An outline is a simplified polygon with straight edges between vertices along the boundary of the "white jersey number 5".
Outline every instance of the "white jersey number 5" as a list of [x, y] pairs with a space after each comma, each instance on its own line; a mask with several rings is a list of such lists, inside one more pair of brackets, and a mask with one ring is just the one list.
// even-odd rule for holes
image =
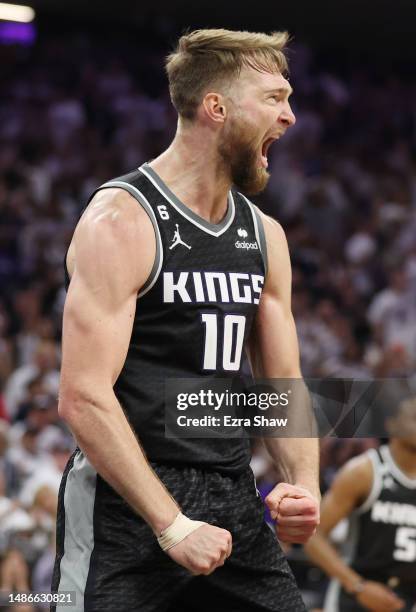
[[395, 541], [395, 549], [393, 555], [394, 559], [404, 562], [416, 562], [416, 528], [408, 527], [401, 527], [397, 529]]

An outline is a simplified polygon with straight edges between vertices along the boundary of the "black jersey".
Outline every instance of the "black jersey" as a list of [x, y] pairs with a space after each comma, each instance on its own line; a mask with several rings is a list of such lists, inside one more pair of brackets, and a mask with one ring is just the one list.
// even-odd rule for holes
[[[411, 597], [416, 604], [416, 479], [410, 479], [396, 465], [387, 445], [383, 445], [377, 450], [372, 449], [368, 452], [373, 468], [373, 483], [371, 491], [367, 499], [350, 517], [347, 544], [349, 548], [346, 557], [351, 567], [365, 579], [381, 582], [395, 589], [401, 595]], [[335, 581], [331, 586], [325, 609], [332, 612], [344, 609], [336, 603], [339, 592], [339, 585]]]
[[242, 472], [248, 464], [250, 459], [249, 442], [243, 439], [178, 439], [165, 437], [165, 382], [172, 378], [233, 378], [240, 374], [244, 348], [260, 299], [265, 279], [267, 260], [263, 227], [256, 208], [242, 195], [234, 190], [229, 191], [227, 213], [220, 223], [212, 224], [197, 215], [180, 201], [147, 163], [138, 169], [104, 184], [99, 189], [117, 187], [127, 190], [146, 211], [153, 225], [156, 238], [156, 257], [150, 276], [138, 295], [137, 307], [127, 357], [114, 389], [130, 423], [137, 434], [149, 460], [165, 464], [194, 466], [226, 472]]
[[372, 490], [368, 499], [351, 519], [351, 537], [356, 543], [351, 566], [361, 575], [387, 582], [395, 577], [401, 583], [414, 583], [416, 592], [416, 479], [409, 479], [396, 465], [387, 445], [369, 453], [373, 464], [374, 477]]

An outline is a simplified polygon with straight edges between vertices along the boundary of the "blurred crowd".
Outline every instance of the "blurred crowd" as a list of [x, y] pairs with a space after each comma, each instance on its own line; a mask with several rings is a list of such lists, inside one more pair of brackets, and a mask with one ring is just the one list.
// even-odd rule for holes
[[[60, 475], [75, 443], [56, 412], [59, 378], [61, 317], [65, 297], [63, 261], [76, 221], [91, 192], [102, 182], [130, 170], [159, 153], [170, 141], [176, 128], [176, 116], [169, 99], [162, 65], [168, 47], [155, 48], [142, 42], [99, 40], [79, 34], [57, 38], [45, 36], [33, 47], [0, 46], [3, 71], [0, 82], [0, 557], [1, 561], [0, 588], [4, 590], [49, 590], [53, 559], [54, 525]], [[272, 173], [267, 191], [255, 200], [264, 211], [281, 221], [287, 233], [293, 265], [293, 306], [300, 342], [303, 373], [307, 377], [389, 378], [411, 375], [416, 363], [416, 113], [416, 85], [390, 70], [378, 71], [358, 65], [335, 67], [298, 43], [291, 50], [291, 76], [296, 124], [271, 150], [269, 160]], [[338, 466], [377, 441], [329, 439], [322, 444], [322, 485], [327, 488]], [[264, 493], [276, 477], [260, 447], [256, 447], [253, 466]]]

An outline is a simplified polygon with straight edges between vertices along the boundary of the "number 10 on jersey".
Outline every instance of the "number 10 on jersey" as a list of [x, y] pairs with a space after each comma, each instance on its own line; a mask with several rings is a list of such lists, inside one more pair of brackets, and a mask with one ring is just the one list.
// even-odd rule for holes
[[[216, 370], [220, 368], [227, 371], [238, 371], [240, 367], [242, 350], [243, 349], [246, 321], [246, 317], [242, 315], [231, 314], [227, 314], [223, 317], [213, 313], [202, 313], [201, 317], [202, 322], [205, 326], [205, 337], [203, 361], [203, 370]], [[221, 331], [219, 328], [219, 321], [223, 323]]]

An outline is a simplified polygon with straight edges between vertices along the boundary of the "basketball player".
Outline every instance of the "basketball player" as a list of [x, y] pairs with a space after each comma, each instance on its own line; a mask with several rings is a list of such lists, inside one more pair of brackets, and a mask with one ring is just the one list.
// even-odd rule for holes
[[[247, 440], [177, 439], [164, 437], [164, 386], [169, 378], [203, 377], [206, 381], [239, 376], [243, 346], [249, 348], [255, 373], [264, 377], [300, 377], [298, 346], [290, 305], [290, 261], [282, 227], [259, 212], [244, 195], [261, 191], [267, 183], [268, 146], [296, 122], [288, 100], [292, 90], [286, 78], [285, 33], [265, 34], [202, 29], [182, 37], [167, 63], [171, 97], [179, 116], [177, 133], [170, 147], [156, 159], [122, 177], [106, 182], [93, 196], [77, 226], [67, 255], [68, 293], [64, 312], [60, 412], [71, 428], [79, 446], [65, 469], [60, 494], [53, 590], [77, 592], [76, 610], [132, 612], [196, 611], [305, 611], [296, 583], [273, 534], [263, 520], [263, 503], [256, 493]], [[305, 542], [318, 525], [318, 451], [316, 439], [267, 439], [266, 444], [284, 480], [271, 492], [266, 501], [278, 523], [278, 536], [283, 541]]]
[[[325, 608], [328, 612], [355, 612], [366, 610], [381, 612], [396, 610], [416, 611], [416, 398], [402, 403], [396, 416], [388, 421], [389, 432], [392, 436], [388, 445], [381, 446], [378, 450], [372, 449], [348, 462], [340, 471], [322, 502], [320, 527], [318, 533], [306, 544], [306, 551], [312, 560], [334, 579], [331, 583], [326, 597]], [[329, 533], [339, 521], [347, 516], [350, 520], [348, 562], [343, 560], [327, 539]]]

